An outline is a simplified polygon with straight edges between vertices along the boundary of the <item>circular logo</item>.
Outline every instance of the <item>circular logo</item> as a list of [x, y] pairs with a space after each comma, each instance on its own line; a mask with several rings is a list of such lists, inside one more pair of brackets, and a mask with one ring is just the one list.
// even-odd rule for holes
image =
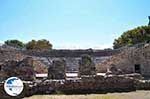
[[7, 79], [4, 84], [4, 89], [8, 95], [13, 96], [18, 96], [20, 93], [21, 95], [21, 93], [23, 90], [23, 82], [17, 77], [11, 77]]

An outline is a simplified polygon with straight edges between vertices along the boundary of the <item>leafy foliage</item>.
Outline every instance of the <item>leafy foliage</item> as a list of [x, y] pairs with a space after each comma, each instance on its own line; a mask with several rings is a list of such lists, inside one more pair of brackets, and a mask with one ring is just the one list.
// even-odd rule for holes
[[138, 27], [134, 29], [124, 32], [118, 39], [115, 39], [113, 45], [114, 49], [115, 49], [128, 45], [130, 46], [138, 43], [146, 42], [150, 42], [150, 26], [140, 26], [142, 27]]
[[52, 49], [52, 44], [47, 40], [43, 39], [41, 40], [37, 40], [39, 41], [33, 40], [31, 41], [26, 44], [26, 48], [29, 49], [39, 49], [37, 50], [46, 49]]
[[22, 42], [18, 40], [8, 40], [4, 42], [6, 43], [5, 44], [9, 46], [11, 46], [17, 48], [24, 48], [25, 46], [26, 45]]

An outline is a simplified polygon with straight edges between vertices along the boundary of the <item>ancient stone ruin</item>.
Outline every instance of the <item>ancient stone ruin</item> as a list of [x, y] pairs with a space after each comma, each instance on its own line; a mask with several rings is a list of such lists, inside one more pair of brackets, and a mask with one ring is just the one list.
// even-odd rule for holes
[[102, 72], [102, 70], [106, 72], [107, 72], [107, 70], [111, 68], [113, 64], [113, 68], [116, 68], [116, 70], [121, 70], [122, 73], [126, 74], [135, 73], [139, 73], [143, 76], [150, 76], [150, 60], [149, 62], [150, 58], [150, 44], [148, 43], [140, 43], [142, 44], [138, 44], [130, 47], [125, 47], [125, 48], [120, 50], [118, 54], [113, 55], [108, 59], [100, 63], [99, 64], [99, 72]]
[[36, 80], [35, 79], [35, 72], [33, 66], [33, 59], [30, 57], [28, 57], [26, 58], [21, 61], [14, 61], [14, 60], [3, 62], [5, 63], [1, 64], [1, 69], [0, 76], [1, 80], [5, 80], [9, 77], [14, 77], [12, 76], [18, 77], [23, 80], [28, 81]]
[[108, 75], [112, 74], [113, 75], [119, 75], [123, 74], [122, 70], [117, 68], [114, 64], [111, 64], [107, 69], [106, 75], [107, 74]]
[[[22, 97], [31, 95], [36, 94], [44, 94], [51, 93], [59, 91], [68, 94], [72, 94], [79, 93], [77, 94], [86, 93], [84, 94], [91, 93], [101, 93], [114, 92], [133, 91], [143, 89], [150, 89], [150, 82], [142, 77], [146, 74], [150, 74], [149, 62], [150, 56], [149, 52], [150, 52], [150, 44], [143, 44], [145, 45], [129, 47], [120, 51], [116, 50], [115, 54], [107, 54], [100, 51], [78, 51], [74, 53], [74, 51], [69, 51], [69, 54], [65, 56], [68, 51], [60, 51], [58, 55], [57, 50], [51, 52], [50, 56], [48, 51], [47, 53], [44, 52], [39, 52], [30, 51], [32, 52], [15, 51], [17, 58], [13, 58], [8, 51], [1, 51], [0, 55], [4, 56], [0, 62], [0, 81], [1, 79], [0, 88], [2, 89], [4, 82], [8, 77], [12, 76], [16, 76], [20, 78], [24, 81], [25, 87]], [[35, 77], [35, 73], [47, 73], [42, 69], [35, 69], [36, 66], [41, 67], [48, 62], [51, 62], [47, 64], [48, 72], [48, 78], [44, 79], [38, 79]], [[66, 76], [66, 71], [67, 65], [71, 67], [71, 66], [75, 64], [76, 68], [74, 68], [75, 72], [78, 70], [78, 77], [70, 78], [68, 79]], [[4, 90], [0, 90], [0, 96], [6, 96]], [[98, 72], [100, 72], [104, 70], [105, 75], [98, 75]], [[99, 63], [99, 70], [97, 73], [96, 67], [96, 63]], [[8, 60], [4, 62], [3, 61], [6, 57]], [[76, 59], [75, 63], [71, 61]], [[35, 63], [35, 59], [39, 61]], [[98, 53], [101, 55], [94, 55]], [[43, 64], [39, 63], [43, 61]], [[72, 70], [71, 68], [67, 70]], [[103, 57], [108, 56], [109, 57]], [[113, 52], [115, 51], [110, 51]]]
[[96, 75], [96, 70], [95, 65], [90, 56], [88, 55], [82, 55], [82, 57], [80, 61], [79, 62], [79, 70], [78, 74], [79, 76], [88, 75]]
[[51, 79], [65, 79], [66, 75], [65, 72], [66, 74], [65, 68], [66, 70], [66, 64], [65, 60], [61, 59], [56, 59], [58, 60], [53, 60], [52, 65], [49, 66], [48, 73], [48, 78]]

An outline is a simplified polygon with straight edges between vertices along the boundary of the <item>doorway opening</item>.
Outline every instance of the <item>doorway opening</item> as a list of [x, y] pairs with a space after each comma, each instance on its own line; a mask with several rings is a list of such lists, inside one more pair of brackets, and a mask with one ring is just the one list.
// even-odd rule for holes
[[135, 64], [134, 68], [135, 66], [135, 73], [141, 73], [141, 65], [139, 64]]

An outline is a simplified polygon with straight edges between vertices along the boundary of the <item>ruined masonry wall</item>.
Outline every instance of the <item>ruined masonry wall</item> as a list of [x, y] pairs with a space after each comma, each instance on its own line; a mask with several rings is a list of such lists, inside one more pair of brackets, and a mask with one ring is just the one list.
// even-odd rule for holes
[[[54, 60], [60, 59], [64, 59], [66, 62], [66, 70], [69, 71], [78, 71], [79, 65], [79, 60], [81, 60], [81, 57], [60, 57], [62, 58], [56, 57], [48, 57], [48, 59], [52, 62]], [[92, 59], [96, 66], [100, 63], [104, 61], [105, 60], [110, 58], [110, 56], [105, 56], [103, 57], [92, 57]], [[48, 64], [49, 64], [49, 60], [48, 62], [47, 58], [43, 57], [36, 57], [37, 60], [42, 60], [43, 63]]]
[[140, 70], [139, 70], [141, 74], [146, 76], [150, 76], [150, 44], [144, 44], [140, 46], [138, 46], [128, 47], [120, 52], [119, 54], [114, 55], [109, 59], [105, 61], [100, 63], [98, 68], [100, 69], [98, 69], [101, 73], [101, 70], [103, 70], [102, 68], [103, 66], [106, 72], [108, 70], [106, 69], [113, 65], [114, 66], [119, 69], [120, 69], [125, 73], [132, 73], [136, 72], [135, 67], [135, 65], [139, 65], [140, 69], [139, 67]]

